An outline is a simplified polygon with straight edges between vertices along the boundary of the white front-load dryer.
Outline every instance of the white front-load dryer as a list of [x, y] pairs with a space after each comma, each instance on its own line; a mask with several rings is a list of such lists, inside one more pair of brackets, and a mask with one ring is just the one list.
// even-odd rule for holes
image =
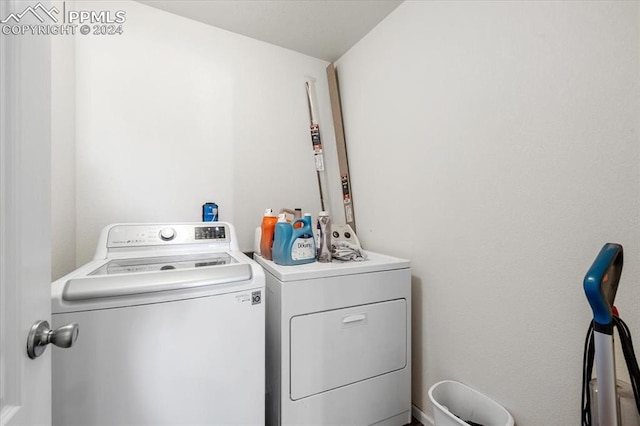
[[359, 262], [310, 263], [296, 266], [282, 266], [258, 256], [254, 258], [265, 268], [267, 296], [267, 424], [271, 426], [352, 425], [401, 426], [411, 422], [411, 272], [410, 261], [367, 251], [367, 260]]
[[71, 323], [78, 323], [80, 330], [77, 342], [69, 350], [53, 351], [53, 425], [192, 425], [213, 424], [264, 425], [265, 343], [264, 273], [258, 265], [238, 250], [233, 226], [225, 222], [183, 224], [119, 224], [109, 226], [103, 231], [94, 260], [53, 283], [52, 295], [53, 327]]

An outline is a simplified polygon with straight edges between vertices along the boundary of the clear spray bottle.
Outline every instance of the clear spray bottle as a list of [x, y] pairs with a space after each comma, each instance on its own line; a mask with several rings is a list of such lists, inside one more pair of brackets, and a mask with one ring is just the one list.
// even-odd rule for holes
[[332, 261], [331, 229], [331, 220], [327, 211], [321, 211], [318, 216], [316, 228], [317, 248], [316, 258], [318, 262], [323, 262], [327, 263]]

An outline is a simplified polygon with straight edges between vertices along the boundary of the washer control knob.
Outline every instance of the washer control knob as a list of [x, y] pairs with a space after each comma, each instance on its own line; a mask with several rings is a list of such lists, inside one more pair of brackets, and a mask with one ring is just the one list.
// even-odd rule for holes
[[164, 241], [169, 241], [174, 239], [175, 235], [175, 230], [172, 228], [163, 228], [160, 232], [160, 238]]

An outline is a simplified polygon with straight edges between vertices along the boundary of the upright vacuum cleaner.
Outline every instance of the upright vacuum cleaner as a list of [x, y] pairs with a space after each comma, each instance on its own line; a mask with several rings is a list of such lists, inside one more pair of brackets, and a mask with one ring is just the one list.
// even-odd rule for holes
[[[590, 325], [585, 344], [583, 371], [582, 410], [582, 426], [625, 426], [621, 422], [618, 404], [613, 333], [614, 328], [618, 329], [620, 341], [629, 373], [637, 410], [640, 415], [640, 371], [635, 355], [629, 329], [619, 317], [616, 309], [613, 305], [622, 271], [623, 263], [623, 247], [618, 244], [606, 243], [584, 278], [584, 291], [593, 312], [593, 320]], [[590, 383], [595, 358], [597, 380], [597, 424], [592, 417]]]

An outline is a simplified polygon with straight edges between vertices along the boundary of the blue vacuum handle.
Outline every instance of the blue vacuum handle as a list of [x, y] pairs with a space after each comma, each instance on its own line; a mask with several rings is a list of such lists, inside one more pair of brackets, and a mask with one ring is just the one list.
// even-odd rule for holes
[[612, 325], [612, 309], [622, 270], [623, 264], [623, 249], [621, 245], [612, 243], [607, 243], [603, 247], [585, 276], [584, 281], [584, 290], [588, 301], [592, 309], [595, 325], [607, 326]]

